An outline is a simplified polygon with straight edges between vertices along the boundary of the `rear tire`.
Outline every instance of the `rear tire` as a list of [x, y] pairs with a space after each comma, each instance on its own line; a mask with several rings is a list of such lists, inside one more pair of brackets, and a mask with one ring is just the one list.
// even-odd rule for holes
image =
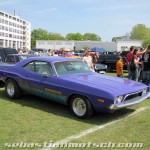
[[89, 118], [93, 116], [94, 112], [94, 110], [91, 104], [87, 98], [83, 96], [77, 95], [76, 95], [72, 97], [70, 103], [70, 108], [74, 116], [76, 116], [76, 117], [81, 119], [85, 118]]
[[15, 80], [11, 79], [9, 79], [6, 81], [5, 88], [5, 92], [8, 98], [15, 99], [17, 99], [21, 97], [23, 92], [22, 91], [21, 89]]

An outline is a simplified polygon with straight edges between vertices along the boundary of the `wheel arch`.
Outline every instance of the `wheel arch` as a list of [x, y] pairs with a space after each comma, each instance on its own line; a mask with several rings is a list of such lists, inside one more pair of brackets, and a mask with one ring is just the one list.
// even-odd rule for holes
[[71, 99], [73, 96], [80, 96], [85, 98], [88, 99], [92, 106], [94, 110], [95, 110], [93, 105], [89, 97], [83, 94], [75, 93], [74, 93], [70, 95], [69, 96], [67, 100], [67, 104], [70, 105]]
[[16, 80], [10, 77], [5, 77], [7, 78], [2, 78], [4, 79], [0, 80], [0, 88], [6, 87], [5, 86], [5, 84], [8, 79], [11, 79]]

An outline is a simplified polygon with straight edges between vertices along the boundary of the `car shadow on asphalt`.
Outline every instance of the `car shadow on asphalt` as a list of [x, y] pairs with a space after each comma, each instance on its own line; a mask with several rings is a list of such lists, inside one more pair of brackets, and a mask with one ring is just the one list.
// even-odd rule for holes
[[9, 99], [6, 97], [5, 92], [4, 90], [0, 90], [0, 99], [2, 99], [8, 101], [12, 103], [16, 103], [21, 105], [23, 107], [29, 107], [40, 110], [45, 112], [55, 114], [53, 115], [64, 117], [70, 119], [74, 119], [74, 120], [86, 123], [94, 124], [95, 125], [99, 125], [104, 124], [111, 121], [116, 120], [120, 118], [125, 117], [129, 115], [135, 111], [132, 107], [119, 110], [113, 113], [95, 113], [93, 117], [88, 119], [79, 119], [73, 116], [68, 106], [63, 105], [56, 102], [51, 101], [46, 99], [31, 95], [27, 94], [24, 94], [22, 98], [20, 99], [15, 100]]

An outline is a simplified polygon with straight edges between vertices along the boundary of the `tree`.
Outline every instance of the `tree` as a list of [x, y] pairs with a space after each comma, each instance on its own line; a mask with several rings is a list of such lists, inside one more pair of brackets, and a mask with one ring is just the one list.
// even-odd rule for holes
[[69, 40], [83, 40], [83, 35], [79, 33], [70, 33], [66, 35], [66, 39]]
[[147, 47], [150, 43], [150, 38], [145, 39], [142, 43], [142, 45], [144, 48], [148, 48]]
[[62, 36], [60, 35], [62, 34], [56, 33], [49, 33], [49, 38], [47, 39], [52, 40], [63, 40], [66, 39]]
[[132, 28], [131, 34], [130, 32], [131, 35], [130, 38], [133, 39], [141, 40], [146, 39], [149, 37], [150, 37], [149, 32], [149, 28], [148, 28], [143, 24], [139, 24], [135, 26]]
[[48, 40], [49, 38], [49, 34], [47, 30], [41, 29], [36, 29], [32, 31], [31, 34], [31, 48], [35, 48], [36, 42], [36, 40]]
[[101, 41], [101, 37], [93, 33], [86, 33], [83, 35], [83, 39], [86, 40], [97, 41]]
[[35, 48], [36, 44], [36, 40], [64, 40], [65, 38], [58, 33], [50, 33], [46, 30], [42, 29], [36, 29], [32, 31], [31, 34], [31, 48]]

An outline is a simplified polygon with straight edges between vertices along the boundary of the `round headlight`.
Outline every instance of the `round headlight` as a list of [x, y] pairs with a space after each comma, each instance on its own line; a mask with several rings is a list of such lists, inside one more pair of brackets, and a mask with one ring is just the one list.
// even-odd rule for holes
[[122, 102], [123, 98], [123, 96], [117, 96], [115, 99], [115, 103], [119, 103]]

